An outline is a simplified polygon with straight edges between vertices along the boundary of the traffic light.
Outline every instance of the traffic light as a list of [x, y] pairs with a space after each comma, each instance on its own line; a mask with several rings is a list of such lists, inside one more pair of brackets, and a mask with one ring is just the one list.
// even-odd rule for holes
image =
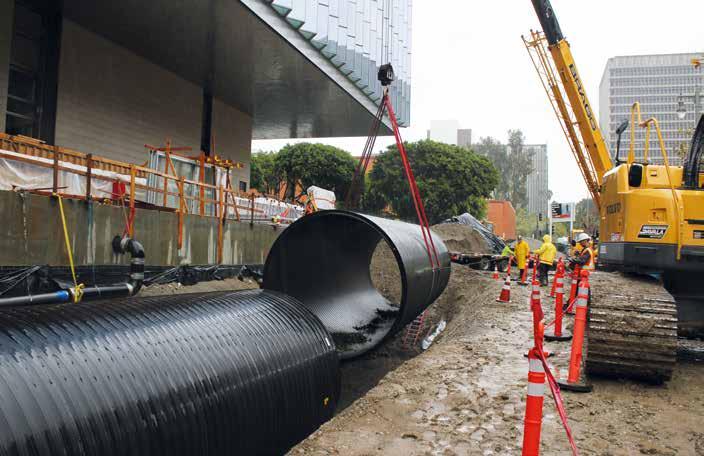
[[542, 212], [538, 214], [539, 216], [539, 221], [542, 222], [543, 220], [543, 216]]

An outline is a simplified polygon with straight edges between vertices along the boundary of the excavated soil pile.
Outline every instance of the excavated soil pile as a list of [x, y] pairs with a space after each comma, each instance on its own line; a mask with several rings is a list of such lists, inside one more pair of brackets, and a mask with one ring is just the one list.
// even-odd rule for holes
[[441, 237], [450, 251], [465, 253], [491, 253], [491, 249], [481, 234], [475, 231], [470, 227], [466, 225], [456, 224], [451, 223], [447, 224], [443, 223], [430, 228]]

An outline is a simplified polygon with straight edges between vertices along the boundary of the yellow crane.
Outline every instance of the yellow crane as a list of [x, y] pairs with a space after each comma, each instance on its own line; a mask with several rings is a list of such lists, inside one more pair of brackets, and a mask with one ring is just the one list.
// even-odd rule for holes
[[[568, 42], [564, 37], [554, 11], [549, 0], [531, 0], [543, 30], [533, 31], [523, 40], [583, 177], [600, 215], [599, 268], [607, 270], [615, 270], [661, 276], [667, 291], [675, 298], [680, 331], [700, 333], [704, 330], [704, 287], [701, 278], [704, 268], [704, 168], [701, 163], [704, 156], [704, 119], [698, 119], [690, 150], [682, 166], [671, 166], [657, 118], [642, 118], [639, 104], [635, 103], [631, 109], [629, 154], [623, 159], [620, 153], [621, 135], [630, 127], [627, 119], [617, 129], [617, 149], [615, 154], [610, 154]], [[624, 309], [614, 309], [615, 301], [601, 302], [597, 299], [591, 311], [598, 313], [599, 329], [592, 331], [599, 336], [590, 339], [590, 356], [587, 360], [587, 369], [593, 372], [641, 377], [654, 381], [662, 381], [668, 379], [675, 361], [676, 342], [671, 331], [648, 353], [643, 352], [643, 339], [629, 337], [614, 326], [610, 327], [609, 309], [622, 314]], [[634, 151], [635, 127], [645, 130], [645, 157], [636, 159]], [[656, 135], [662, 164], [651, 163], [650, 143], [653, 130]], [[660, 323], [666, 328], [673, 312], [663, 310]], [[641, 316], [655, 306], [643, 300], [643, 306], [638, 308]], [[653, 342], [660, 336], [649, 334]], [[651, 356], [651, 360], [637, 359]]]

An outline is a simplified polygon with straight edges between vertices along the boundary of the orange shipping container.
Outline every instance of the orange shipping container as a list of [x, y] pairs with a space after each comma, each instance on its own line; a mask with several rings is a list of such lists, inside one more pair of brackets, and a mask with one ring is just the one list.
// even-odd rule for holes
[[506, 240], [512, 240], [516, 239], [516, 213], [510, 201], [496, 200], [487, 200], [488, 207], [487, 218], [493, 226], [494, 234]]

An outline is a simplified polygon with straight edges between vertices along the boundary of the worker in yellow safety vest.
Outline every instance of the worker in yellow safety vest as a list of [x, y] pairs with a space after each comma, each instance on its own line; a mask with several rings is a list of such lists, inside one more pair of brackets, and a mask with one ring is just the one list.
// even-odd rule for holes
[[530, 252], [530, 248], [527, 242], [523, 239], [521, 235], [518, 235], [516, 246], [514, 248], [517, 267], [519, 271], [519, 280], [523, 276], [523, 272], [526, 267], [527, 259]]
[[591, 239], [589, 235], [585, 233], [579, 233], [575, 239], [582, 248], [580, 252], [569, 260], [574, 265], [580, 265], [583, 270], [591, 271], [595, 270], [595, 257], [594, 252], [590, 244]]
[[557, 249], [552, 242], [552, 237], [547, 234], [543, 238], [543, 243], [540, 248], [536, 251], [534, 253], [539, 256], [538, 275], [541, 286], [547, 286], [548, 282], [548, 271], [552, 266], [557, 253]]

